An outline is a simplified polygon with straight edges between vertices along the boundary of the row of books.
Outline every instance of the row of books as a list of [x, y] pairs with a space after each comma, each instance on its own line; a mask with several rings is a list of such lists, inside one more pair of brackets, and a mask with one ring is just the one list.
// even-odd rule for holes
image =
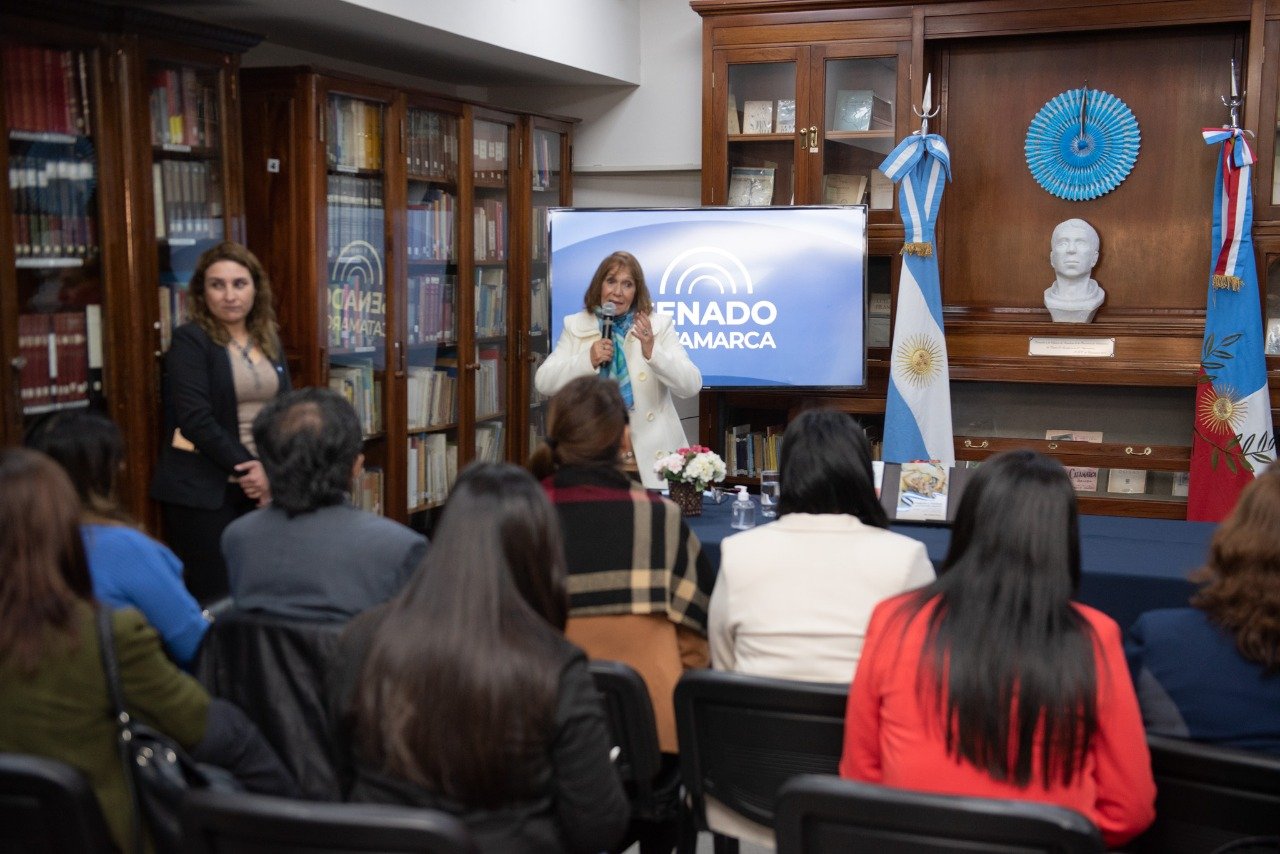
[[506, 125], [480, 121], [474, 124], [473, 135], [473, 171], [475, 180], [489, 182], [501, 182], [506, 180], [508, 171], [508, 129]]
[[548, 208], [544, 206], [535, 206], [531, 209], [532, 219], [532, 260], [546, 262], [549, 258], [549, 243]]
[[366, 242], [375, 247], [383, 246], [385, 216], [383, 198], [383, 185], [381, 179], [342, 175], [329, 175], [327, 183], [327, 196], [328, 256], [330, 260], [337, 257], [343, 248], [354, 242]]
[[456, 256], [456, 220], [457, 199], [455, 195], [436, 188], [429, 188], [421, 202], [409, 204], [407, 210], [407, 256], [410, 261], [453, 260]]
[[96, 252], [96, 235], [94, 211], [95, 168], [92, 161], [67, 158], [45, 158], [29, 155], [15, 155], [10, 158], [9, 173], [11, 208], [14, 214], [14, 247], [17, 258], [83, 258]]
[[870, 169], [869, 174], [859, 174], [831, 173], [824, 176], [824, 204], [854, 205], [868, 202], [868, 188], [870, 192], [869, 204], [872, 209], [887, 209], [892, 207], [894, 184], [890, 179], [877, 169]]
[[503, 412], [503, 376], [501, 360], [502, 356], [501, 351], [496, 348], [479, 349], [477, 356], [478, 369], [475, 380], [475, 414], [479, 419], [492, 416]]
[[476, 202], [473, 213], [474, 230], [473, 237], [475, 259], [479, 262], [495, 262], [505, 260], [507, 253], [507, 219], [506, 202], [498, 199], [483, 199]]
[[532, 190], [537, 191], [558, 190], [559, 164], [559, 139], [557, 134], [537, 130], [533, 144], [533, 161]]
[[379, 287], [367, 283], [362, 287], [360, 276], [352, 276], [339, 283], [329, 285], [329, 326], [328, 343], [331, 348], [347, 350], [364, 351], [376, 349], [385, 345], [385, 295]]
[[454, 307], [456, 290], [454, 278], [450, 275], [432, 274], [408, 276], [407, 303], [409, 323], [407, 343], [411, 346], [437, 342], [446, 343], [457, 342]]
[[728, 100], [728, 122], [727, 131], [730, 135], [747, 134], [792, 133], [796, 131], [796, 99], [762, 100], [745, 100], [740, 118], [735, 99], [731, 96]]
[[505, 451], [503, 447], [504, 429], [505, 424], [499, 420], [477, 425], [475, 433], [475, 460], [482, 462], [499, 463], [503, 461], [505, 456]]
[[530, 286], [531, 291], [529, 329], [532, 335], [545, 334], [550, 330], [550, 294], [544, 277], [539, 276], [531, 279]]
[[151, 139], [154, 146], [218, 147], [219, 142], [219, 95], [216, 83], [200, 77], [196, 69], [185, 66], [156, 69], [150, 76], [150, 91]]
[[89, 86], [86, 56], [83, 52], [51, 49], [7, 43], [2, 49], [5, 108], [8, 126], [11, 130], [88, 136], [91, 132]]
[[408, 122], [408, 166], [411, 173], [417, 175], [428, 175], [446, 180], [456, 180], [459, 159], [458, 138], [458, 120], [456, 116], [425, 110], [410, 110]]
[[343, 395], [354, 407], [361, 423], [362, 433], [368, 436], [382, 431], [382, 383], [374, 377], [372, 360], [364, 359], [342, 364], [329, 364], [329, 387]]
[[413, 366], [409, 369], [407, 381], [407, 421], [410, 430], [423, 430], [455, 424], [458, 420], [457, 397], [457, 369], [456, 358], [440, 359], [435, 366]]
[[456, 478], [458, 465], [458, 445], [450, 441], [443, 432], [410, 436], [408, 443], [407, 474], [408, 506], [412, 510], [437, 505], [443, 502]]
[[505, 269], [500, 267], [486, 267], [477, 269], [474, 304], [476, 333], [478, 337], [492, 337], [506, 334], [506, 304]]
[[328, 116], [328, 134], [327, 159], [329, 167], [339, 169], [378, 170], [382, 169], [383, 125], [382, 104], [375, 103], [342, 96], [332, 96]]
[[381, 515], [383, 513], [384, 479], [382, 470], [377, 468], [365, 468], [359, 476], [354, 479], [352, 486], [352, 503], [358, 508]]
[[189, 292], [187, 282], [163, 282], [158, 289], [158, 301], [161, 345], [162, 350], [167, 351], [171, 342], [173, 330], [189, 320]]
[[180, 240], [185, 239], [218, 239], [224, 234], [222, 196], [217, 163], [206, 161], [166, 160], [153, 162], [153, 194], [156, 237], [160, 239]]
[[100, 306], [94, 304], [81, 311], [20, 314], [18, 320], [18, 349], [24, 363], [19, 376], [19, 393], [24, 414], [34, 414], [65, 408], [88, 405], [92, 393], [100, 391], [102, 358], [101, 345]]
[[724, 447], [725, 451], [724, 459], [726, 470], [730, 475], [756, 477], [762, 470], [777, 470], [784, 425], [771, 425], [760, 431], [753, 431], [750, 424], [734, 426], [725, 431]]

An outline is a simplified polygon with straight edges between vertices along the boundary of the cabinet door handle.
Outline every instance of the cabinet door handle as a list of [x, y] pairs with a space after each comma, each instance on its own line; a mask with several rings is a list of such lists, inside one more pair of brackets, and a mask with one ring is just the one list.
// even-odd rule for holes
[[814, 125], [809, 127], [809, 145], [811, 153], [816, 153], [818, 145], [818, 128]]
[[1136, 451], [1133, 447], [1130, 446], [1125, 448], [1126, 455], [1135, 456], [1150, 456], [1153, 452], [1152, 448], [1149, 445], [1140, 451]]
[[964, 439], [964, 447], [972, 449], [985, 449], [989, 447], [989, 443], [987, 440], [983, 440], [979, 443], [975, 443], [970, 439]]

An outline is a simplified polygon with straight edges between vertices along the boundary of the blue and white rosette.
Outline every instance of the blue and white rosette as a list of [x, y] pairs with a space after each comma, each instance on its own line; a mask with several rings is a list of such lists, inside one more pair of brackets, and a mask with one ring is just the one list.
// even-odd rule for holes
[[[1125, 179], [1135, 164], [1140, 149], [1140, 133], [1136, 118], [1124, 102], [1108, 92], [1081, 88], [1064, 92], [1051, 100], [1033, 117], [1026, 136], [1025, 155], [1031, 174], [1044, 189], [1053, 195], [1071, 201], [1090, 200], [1111, 191]], [[1081, 115], [1086, 97], [1087, 104], [1082, 130]]]

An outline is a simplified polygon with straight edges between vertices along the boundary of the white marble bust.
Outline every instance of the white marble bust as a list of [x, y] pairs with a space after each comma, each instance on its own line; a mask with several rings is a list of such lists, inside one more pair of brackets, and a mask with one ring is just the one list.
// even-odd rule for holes
[[1044, 300], [1054, 322], [1089, 323], [1105, 298], [1105, 292], [1090, 275], [1099, 258], [1099, 238], [1095, 229], [1083, 220], [1073, 218], [1060, 223], [1053, 231], [1049, 260], [1056, 274], [1055, 282], [1044, 292]]

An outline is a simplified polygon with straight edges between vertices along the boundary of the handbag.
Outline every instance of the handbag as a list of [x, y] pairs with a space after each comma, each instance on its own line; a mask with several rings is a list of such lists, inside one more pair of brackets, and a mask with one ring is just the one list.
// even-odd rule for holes
[[107, 687], [117, 729], [117, 746], [132, 809], [133, 850], [140, 853], [146, 850], [143, 828], [144, 818], [156, 851], [162, 854], [179, 854], [183, 849], [182, 802], [188, 788], [241, 789], [228, 771], [196, 762], [176, 741], [152, 727], [135, 721], [125, 708], [114, 644], [111, 611], [100, 607], [96, 616], [97, 632]]

